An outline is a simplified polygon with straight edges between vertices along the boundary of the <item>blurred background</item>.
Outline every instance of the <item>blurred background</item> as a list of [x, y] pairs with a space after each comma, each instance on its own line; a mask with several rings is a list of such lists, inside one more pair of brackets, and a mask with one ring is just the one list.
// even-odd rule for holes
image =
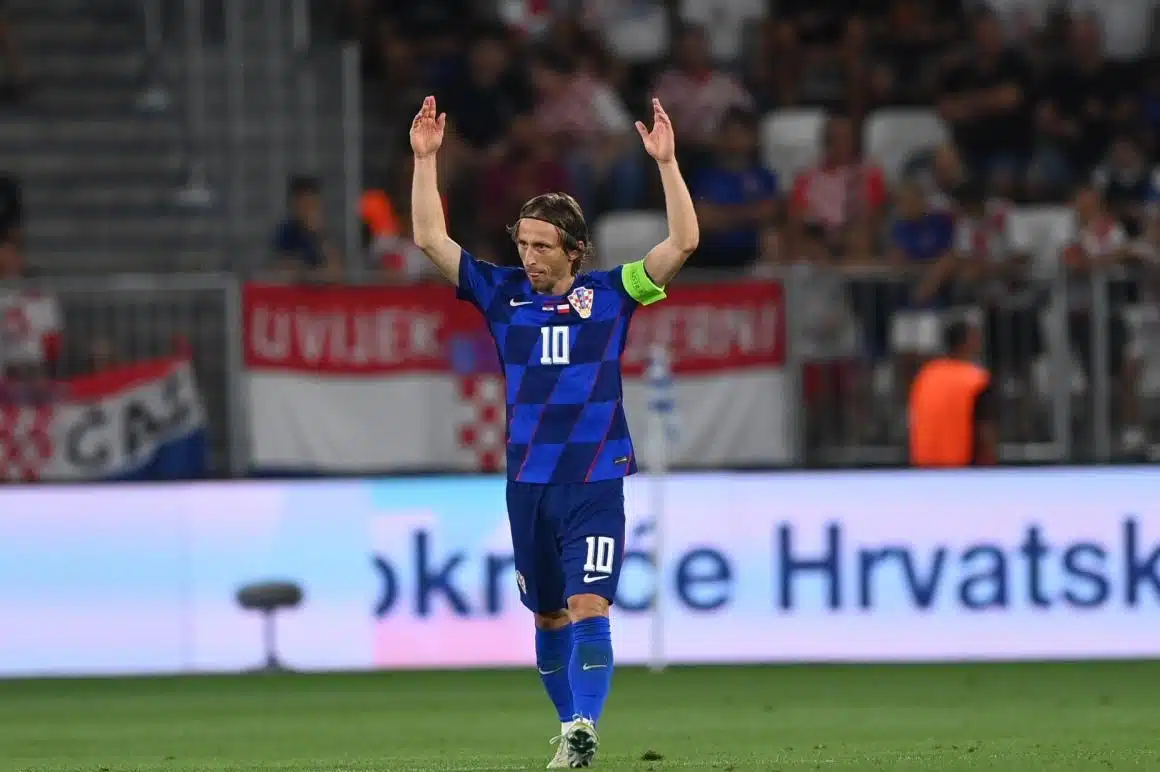
[[[672, 346], [679, 421], [677, 467], [854, 466], [904, 464], [907, 388], [921, 362], [940, 353], [943, 326], [963, 317], [981, 323], [1000, 402], [1001, 459], [1007, 464], [1150, 460], [1160, 449], [1160, 155], [1160, 62], [1153, 0], [425, 0], [421, 3], [288, 0], [8, 0], [0, 24], [0, 364], [0, 457], [8, 480], [249, 475], [256, 472], [489, 471], [501, 465], [502, 411], [487, 353], [409, 239], [409, 122], [425, 94], [435, 94], [452, 130], [439, 159], [450, 232], [477, 256], [505, 264], [518, 259], [504, 230], [523, 200], [543, 190], [569, 190], [584, 204], [602, 267], [639, 258], [665, 230], [659, 183], [631, 127], [657, 95], [674, 119], [682, 168], [697, 201], [703, 238], [675, 292], [680, 320], [650, 314], [641, 335]], [[353, 401], [320, 385], [362, 377], [379, 390]], [[749, 420], [718, 421], [729, 404], [743, 404]], [[710, 398], [694, 388], [709, 377], [718, 387]]]

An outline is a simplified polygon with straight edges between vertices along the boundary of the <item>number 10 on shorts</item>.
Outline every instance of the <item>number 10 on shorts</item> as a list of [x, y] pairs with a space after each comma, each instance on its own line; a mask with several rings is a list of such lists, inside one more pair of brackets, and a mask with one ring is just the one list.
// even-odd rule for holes
[[587, 548], [587, 558], [584, 567], [585, 572], [612, 574], [615, 549], [615, 540], [609, 536], [594, 537], [590, 536], [586, 538]]

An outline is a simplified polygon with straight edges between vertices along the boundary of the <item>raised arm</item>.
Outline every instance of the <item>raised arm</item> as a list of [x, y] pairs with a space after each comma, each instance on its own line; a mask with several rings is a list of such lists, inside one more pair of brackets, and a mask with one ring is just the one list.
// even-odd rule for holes
[[434, 96], [427, 96], [409, 131], [414, 158], [411, 208], [413, 240], [446, 278], [458, 286], [461, 248], [447, 233], [443, 207], [437, 184], [437, 153], [443, 139], [446, 115], [437, 113]]
[[642, 122], [635, 123], [648, 154], [658, 163], [664, 193], [669, 236], [645, 256], [644, 266], [649, 278], [657, 285], [664, 287], [673, 279], [699, 243], [699, 228], [692, 198], [675, 159], [675, 139], [670, 119], [658, 99], [653, 99], [654, 125], [650, 132]]

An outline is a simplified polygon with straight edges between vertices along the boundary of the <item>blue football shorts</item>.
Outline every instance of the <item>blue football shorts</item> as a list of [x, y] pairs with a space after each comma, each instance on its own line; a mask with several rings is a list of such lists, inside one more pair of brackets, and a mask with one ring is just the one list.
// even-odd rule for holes
[[567, 608], [567, 599], [575, 595], [594, 594], [613, 602], [616, 593], [624, 550], [625, 526], [624, 479], [618, 478], [592, 483], [538, 484], [509, 481], [507, 485], [507, 506], [513, 545], [515, 566], [522, 602], [534, 613], [549, 613]]

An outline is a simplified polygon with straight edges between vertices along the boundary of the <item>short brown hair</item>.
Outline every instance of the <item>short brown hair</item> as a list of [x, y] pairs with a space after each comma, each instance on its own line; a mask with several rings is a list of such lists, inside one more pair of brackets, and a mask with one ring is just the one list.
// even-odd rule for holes
[[538, 195], [529, 200], [522, 206], [516, 223], [507, 229], [513, 240], [517, 237], [518, 221], [524, 219], [536, 219], [554, 225], [560, 235], [564, 249], [568, 252], [580, 252], [580, 257], [572, 263], [573, 274], [577, 273], [581, 265], [592, 256], [594, 251], [589, 237], [588, 228], [581, 208], [577, 200], [567, 193], [558, 192]]

